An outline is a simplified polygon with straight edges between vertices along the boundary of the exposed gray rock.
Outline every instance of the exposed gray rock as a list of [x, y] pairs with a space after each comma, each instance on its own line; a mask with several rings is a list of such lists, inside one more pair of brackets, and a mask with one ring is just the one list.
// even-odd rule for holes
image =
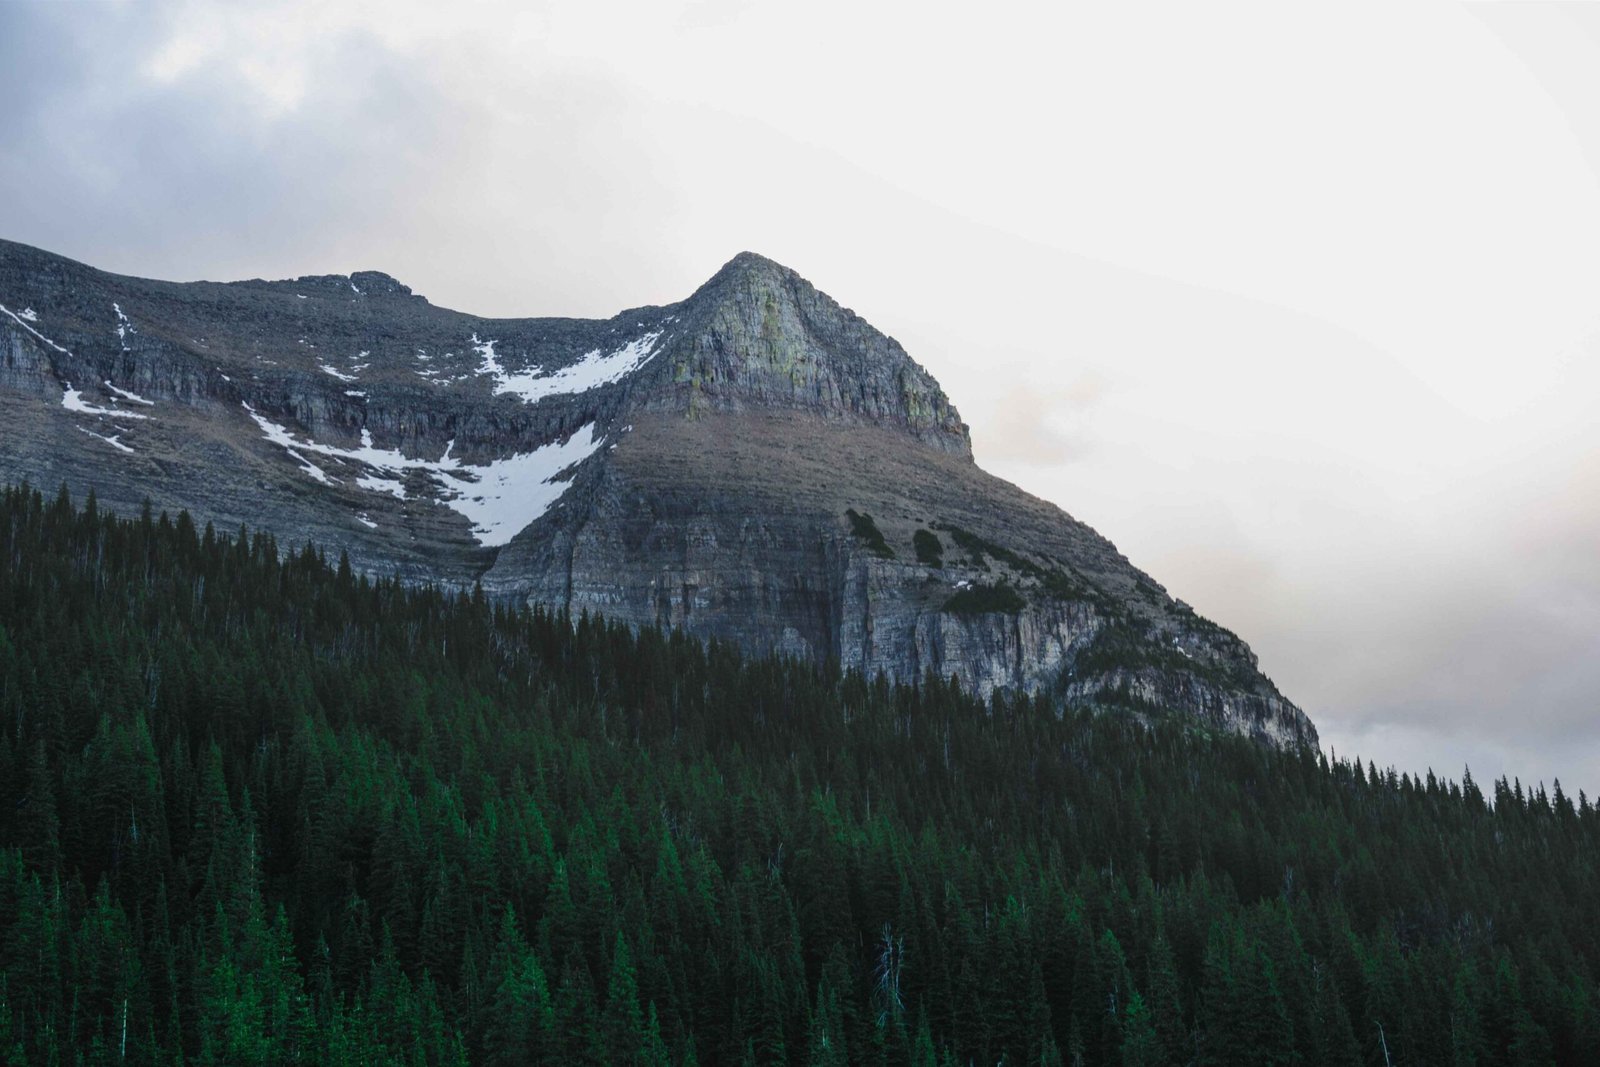
[[[25, 246], [0, 242], [0, 479], [96, 492], [103, 506], [132, 511], [146, 498], [221, 525], [269, 528], [284, 542], [347, 550], [359, 569], [460, 586], [480, 582], [491, 595], [659, 625], [907, 680], [952, 675], [984, 697], [1003, 688], [1146, 715], [1175, 711], [1277, 744], [1315, 740], [1312, 724], [1264, 678], [1245, 644], [1173, 600], [1089, 527], [975, 467], [965, 425], [937, 383], [900, 346], [787, 269], [746, 252], [683, 302], [629, 310], [609, 320], [485, 319], [438, 308], [378, 271], [270, 282], [178, 284], [114, 276]], [[918, 559], [917, 532], [939, 539], [936, 563]]]
[[797, 410], [832, 420], [897, 426], [920, 442], [971, 458], [967, 429], [937, 383], [892, 340], [788, 270], [755, 254], [741, 253], [686, 302], [673, 327], [673, 347], [638, 382], [645, 410], [683, 412], [698, 418], [714, 412]]

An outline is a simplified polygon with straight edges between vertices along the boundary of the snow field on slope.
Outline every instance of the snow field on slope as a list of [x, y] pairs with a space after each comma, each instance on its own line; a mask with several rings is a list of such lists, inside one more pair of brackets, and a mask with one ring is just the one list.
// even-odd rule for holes
[[495, 341], [482, 341], [474, 332], [470, 343], [482, 360], [477, 373], [494, 379], [493, 392], [497, 395], [512, 394], [531, 404], [550, 396], [580, 393], [618, 381], [640, 368], [653, 356], [662, 331], [658, 329], [638, 337], [609, 353], [594, 348], [570, 366], [545, 374], [539, 365], [523, 372], [509, 373], [501, 366], [494, 351]]
[[408, 499], [403, 479], [406, 472], [416, 470], [437, 476], [442, 502], [468, 519], [480, 544], [492, 547], [504, 545], [517, 533], [547, 512], [568, 488], [569, 483], [552, 481], [557, 474], [591, 455], [604, 442], [593, 421], [578, 429], [566, 440], [481, 465], [469, 464], [453, 456], [453, 439], [438, 461], [409, 458], [398, 450], [374, 447], [370, 431], [363, 428], [361, 447], [345, 448], [296, 439], [286, 427], [270, 421], [246, 403], [242, 404], [268, 440], [286, 449], [310, 476], [328, 482], [326, 474], [301, 454], [308, 453], [366, 466], [374, 472], [357, 476], [356, 484], [363, 489]]
[[[74, 389], [69, 381], [64, 386], [62, 402], [63, 407], [71, 411], [115, 418], [144, 420], [150, 416], [131, 411], [118, 409], [99, 408], [83, 400], [81, 391]], [[140, 398], [141, 403], [151, 403]]]

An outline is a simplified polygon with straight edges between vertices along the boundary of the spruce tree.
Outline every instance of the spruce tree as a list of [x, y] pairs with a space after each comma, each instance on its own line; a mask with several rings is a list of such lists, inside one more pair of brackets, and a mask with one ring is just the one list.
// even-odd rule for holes
[[641, 1060], [645, 1043], [645, 1027], [639, 1002], [637, 980], [626, 938], [620, 930], [616, 936], [612, 956], [612, 963], [601, 1027], [601, 1040], [609, 1064], [634, 1064]]

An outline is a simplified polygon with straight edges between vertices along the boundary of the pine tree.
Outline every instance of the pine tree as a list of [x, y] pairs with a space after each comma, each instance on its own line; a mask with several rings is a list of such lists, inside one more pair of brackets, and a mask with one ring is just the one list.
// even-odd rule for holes
[[639, 1062], [645, 1067], [670, 1067], [671, 1061], [670, 1053], [662, 1034], [655, 1005], [653, 1001], [648, 1006], [645, 1033]]
[[1188, 1063], [1193, 1047], [1184, 1019], [1176, 961], [1170, 942], [1164, 934], [1158, 934], [1151, 946], [1146, 969], [1146, 1003], [1165, 1061], [1175, 1063]]
[[829, 975], [825, 970], [817, 986], [808, 1028], [806, 1062], [813, 1067], [836, 1067], [850, 1062], [847, 1039], [837, 990], [833, 986]]
[[612, 966], [601, 1029], [601, 1037], [608, 1064], [632, 1064], [641, 1061], [645, 1042], [644, 1023], [639, 1003], [637, 981], [627, 941], [620, 930], [616, 936], [612, 957]]
[[546, 976], [535, 955], [521, 936], [510, 908], [504, 912], [495, 963], [491, 970], [494, 986], [485, 1027], [484, 1062], [495, 1066], [543, 1062], [557, 1057], [556, 1022]]
[[60, 867], [60, 826], [57, 811], [54, 781], [46, 754], [44, 741], [40, 739], [31, 749], [26, 770], [27, 787], [18, 805], [16, 843], [29, 866], [47, 879], [55, 877]]
[[560, 1036], [562, 1061], [571, 1064], [601, 1064], [605, 1062], [605, 1053], [597, 1023], [598, 1013], [592, 980], [587, 967], [577, 952], [569, 952], [563, 966], [555, 1002], [556, 1032]]
[[1124, 1067], [1156, 1067], [1172, 1062], [1168, 1058], [1157, 1033], [1152, 1015], [1140, 994], [1136, 991], [1129, 994], [1122, 1029], [1121, 1061]]

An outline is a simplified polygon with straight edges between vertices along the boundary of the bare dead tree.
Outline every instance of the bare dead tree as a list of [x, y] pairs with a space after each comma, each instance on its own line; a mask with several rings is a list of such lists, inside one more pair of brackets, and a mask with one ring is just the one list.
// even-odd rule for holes
[[882, 1028], [892, 1019], [898, 1021], [904, 1012], [904, 1004], [901, 992], [901, 973], [903, 962], [903, 938], [894, 936], [891, 924], [886, 922], [883, 926], [875, 968], [873, 993], [878, 1009], [877, 1025]]

